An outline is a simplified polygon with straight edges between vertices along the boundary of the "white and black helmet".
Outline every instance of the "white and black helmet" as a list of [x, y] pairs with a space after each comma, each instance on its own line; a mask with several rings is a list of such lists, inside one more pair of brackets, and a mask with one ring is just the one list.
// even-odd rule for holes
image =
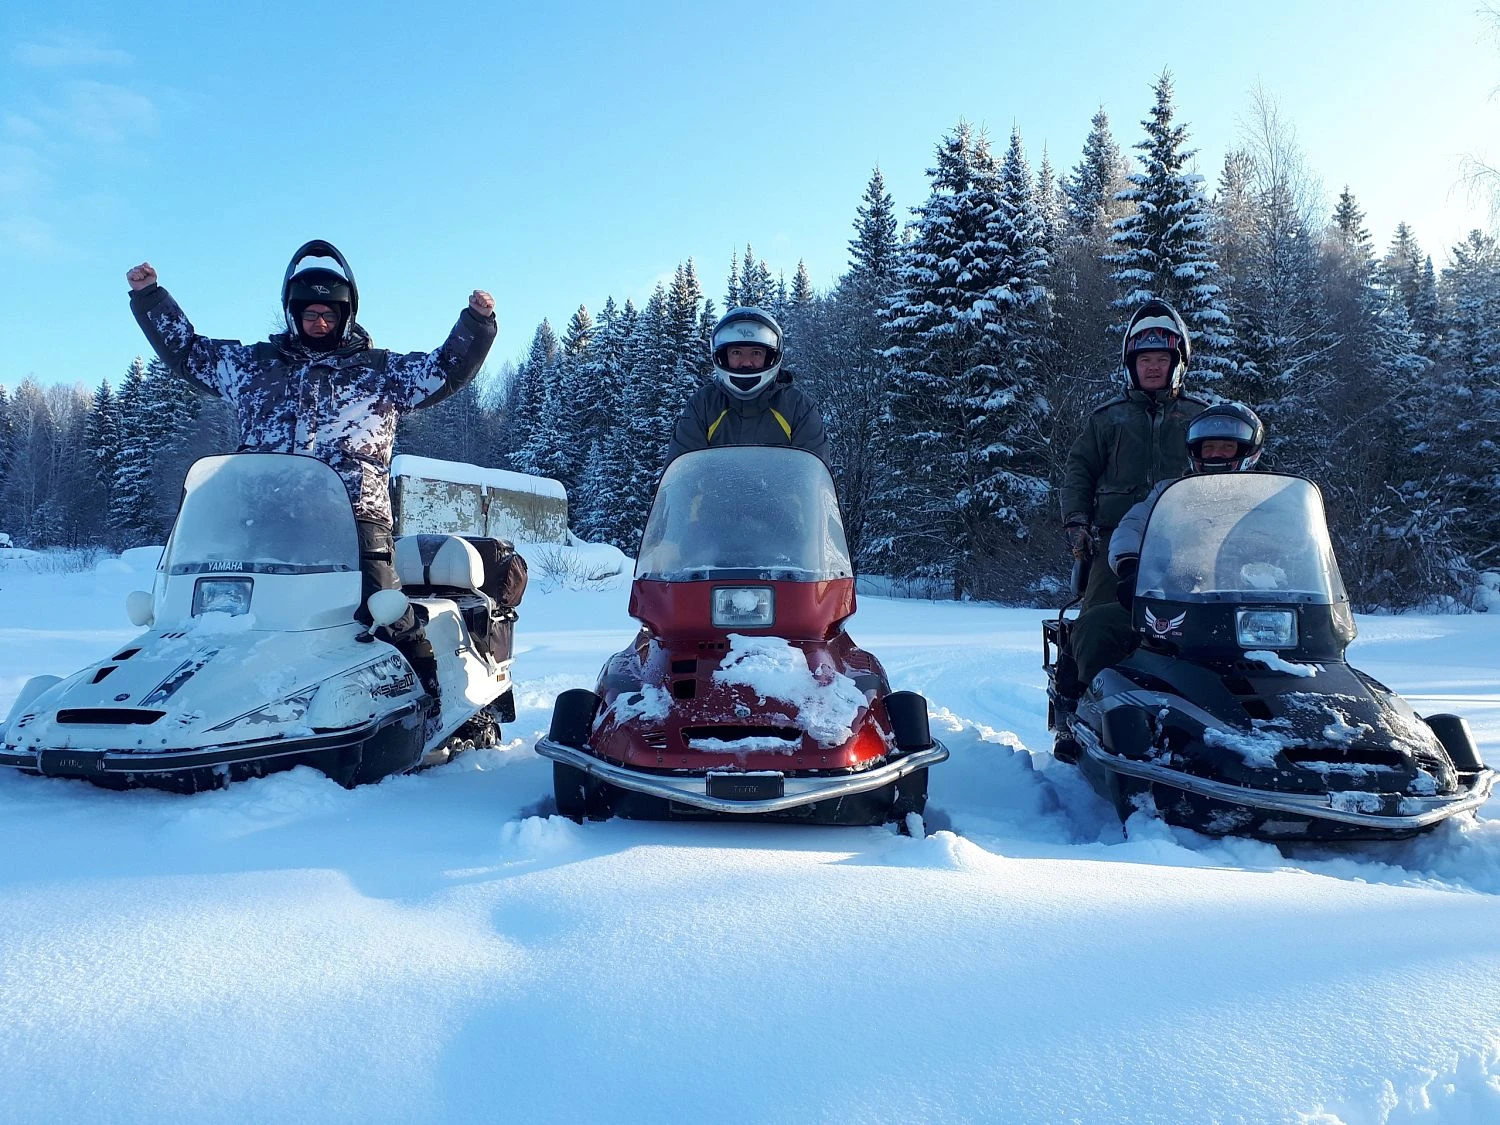
[[[1250, 407], [1238, 402], [1226, 402], [1210, 406], [1190, 420], [1186, 433], [1186, 442], [1193, 473], [1237, 472], [1254, 470], [1264, 450], [1265, 428], [1260, 418]], [[1203, 443], [1208, 440], [1225, 440], [1236, 442], [1236, 452], [1232, 457], [1209, 460], [1203, 456]]]
[[1164, 301], [1153, 299], [1147, 301], [1133, 314], [1127, 327], [1122, 345], [1122, 364], [1130, 385], [1139, 389], [1140, 385], [1135, 370], [1135, 356], [1141, 352], [1157, 350], [1173, 352], [1175, 359], [1167, 389], [1174, 394], [1180, 391], [1191, 356], [1190, 336], [1182, 319], [1175, 309]]
[[[712, 361], [715, 377], [729, 394], [742, 399], [753, 398], [773, 382], [780, 371], [783, 347], [783, 335], [781, 327], [771, 315], [756, 307], [738, 307], [728, 311], [715, 325], [711, 338]], [[730, 347], [749, 345], [765, 348], [764, 364], [760, 367], [731, 369], [727, 360]]]

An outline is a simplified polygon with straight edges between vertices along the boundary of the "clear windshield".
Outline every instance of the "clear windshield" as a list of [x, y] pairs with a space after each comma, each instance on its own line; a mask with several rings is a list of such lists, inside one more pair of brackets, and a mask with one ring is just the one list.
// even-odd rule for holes
[[805, 451], [781, 447], [744, 446], [698, 451], [682, 455], [669, 466], [659, 483], [640, 549], [635, 577], [681, 581], [721, 577], [813, 581], [852, 576], [853, 571], [832, 480], [821, 459]]
[[1329, 539], [1321, 497], [1315, 485], [1301, 478], [1262, 473], [1187, 476], [1164, 490], [1152, 511], [1143, 542], [1136, 588], [1139, 596], [1177, 601], [1292, 602], [1331, 604], [1348, 600]]
[[359, 547], [352, 508], [342, 481], [328, 465], [306, 456], [252, 453], [202, 458], [192, 466], [186, 478], [184, 499], [165, 554], [164, 566], [169, 574], [233, 572], [276, 574], [299, 574], [358, 570]]

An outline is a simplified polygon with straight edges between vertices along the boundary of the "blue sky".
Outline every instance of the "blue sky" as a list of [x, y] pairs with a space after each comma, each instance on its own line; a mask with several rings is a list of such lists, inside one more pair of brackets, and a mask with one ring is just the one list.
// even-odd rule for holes
[[1404, 218], [1441, 268], [1447, 247], [1488, 218], [1459, 184], [1464, 154], [1500, 159], [1500, 47], [1474, 0], [1396, 3], [1205, 5], [1172, 13], [1119, 4], [899, 4], [481, 4], [420, 13], [410, 3], [324, 5], [94, 4], [9, 0], [0, 14], [0, 352], [0, 383], [115, 380], [144, 345], [126, 309], [124, 269], [148, 258], [205, 335], [252, 340], [272, 330], [285, 260], [302, 240], [324, 236], [345, 251], [361, 283], [362, 319], [380, 345], [406, 351], [436, 347], [475, 286], [495, 293], [502, 331], [490, 364], [520, 355], [543, 315], [561, 329], [577, 305], [644, 297], [689, 255], [718, 302], [731, 255], [746, 242], [789, 278], [800, 256], [821, 288], [843, 271], [854, 208], [876, 163], [903, 214], [923, 198], [934, 142], [961, 117], [985, 126], [1002, 143], [1014, 122], [1035, 162], [1046, 145], [1058, 170], [1072, 167], [1099, 104], [1126, 149], [1139, 139], [1157, 73], [1172, 68], [1179, 107], [1210, 185], [1238, 135], [1257, 82], [1279, 101], [1330, 198], [1349, 182], [1381, 246]]

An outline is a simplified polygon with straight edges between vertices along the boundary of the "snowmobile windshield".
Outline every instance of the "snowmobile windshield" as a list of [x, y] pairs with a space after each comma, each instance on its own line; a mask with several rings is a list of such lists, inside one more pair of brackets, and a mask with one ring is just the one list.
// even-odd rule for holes
[[165, 552], [164, 566], [168, 574], [226, 573], [297, 574], [355, 571], [359, 564], [358, 538], [351, 504], [341, 479], [329, 466], [311, 457], [269, 453], [248, 453], [199, 459], [187, 473], [182, 504]]
[[1151, 513], [1143, 541], [1136, 586], [1138, 596], [1173, 601], [1333, 604], [1348, 601], [1327, 530], [1321, 495], [1315, 485], [1302, 478], [1266, 473], [1187, 476], [1164, 489]]
[[780, 447], [742, 446], [695, 451], [674, 459], [659, 483], [638, 554], [636, 577], [669, 581], [688, 581], [723, 578], [750, 578], [764, 580], [816, 581], [852, 577], [853, 570], [832, 480], [821, 459], [806, 451]]

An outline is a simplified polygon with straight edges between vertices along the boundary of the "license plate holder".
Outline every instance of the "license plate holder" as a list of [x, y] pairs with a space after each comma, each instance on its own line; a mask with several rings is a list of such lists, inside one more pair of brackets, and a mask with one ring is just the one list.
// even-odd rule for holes
[[95, 751], [46, 748], [41, 750], [38, 759], [38, 768], [42, 775], [56, 777], [88, 777], [104, 772], [103, 752]]
[[775, 772], [736, 773], [732, 772], [709, 772], [706, 777], [706, 794], [711, 797], [728, 800], [752, 801], [778, 798], [785, 795], [785, 779], [783, 774]]

